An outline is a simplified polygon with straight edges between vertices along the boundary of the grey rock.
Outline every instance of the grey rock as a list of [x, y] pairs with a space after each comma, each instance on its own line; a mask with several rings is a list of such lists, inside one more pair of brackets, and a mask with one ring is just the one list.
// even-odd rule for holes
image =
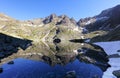
[[74, 23], [72, 24], [77, 25], [77, 23], [75, 19], [74, 18], [70, 18], [71, 23]]
[[117, 50], [117, 52], [120, 52], [120, 50]]
[[6, 64], [14, 64], [14, 61], [11, 61]]
[[113, 55], [108, 55], [109, 58], [120, 58], [120, 55], [118, 54], [111, 54]]
[[116, 70], [111, 73], [116, 76], [118, 78], [120, 78], [120, 70]]
[[65, 16], [64, 17], [61, 21], [56, 24], [59, 25], [69, 26], [71, 22], [69, 17]]
[[54, 19], [57, 18], [56, 14], [51, 14], [50, 16], [46, 17], [43, 21], [44, 24], [47, 24], [56, 20]]
[[76, 75], [75, 71], [71, 71], [67, 72], [64, 78], [77, 78]]

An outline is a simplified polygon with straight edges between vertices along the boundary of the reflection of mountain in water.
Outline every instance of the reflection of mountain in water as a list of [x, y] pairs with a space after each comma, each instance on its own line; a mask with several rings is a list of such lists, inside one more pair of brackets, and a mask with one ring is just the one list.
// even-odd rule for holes
[[5, 35], [7, 34], [0, 33], [0, 62], [1, 60], [2, 59], [11, 55], [14, 53], [17, 53], [19, 49], [25, 50], [30, 46], [32, 41], [31, 40], [16, 38], [11, 36]]
[[74, 60], [74, 61], [63, 66], [62, 66], [58, 64], [53, 67], [52, 67], [49, 65], [43, 62], [38, 62], [25, 59], [19, 58], [14, 60], [14, 65], [9, 65], [7, 64], [3, 65], [3, 67], [4, 71], [0, 74], [0, 78], [15, 78], [13, 77], [18, 78], [102, 78], [102, 74], [103, 74], [101, 70], [98, 67], [91, 64], [87, 64], [79, 61], [80, 60]]
[[[25, 50], [22, 50], [9, 58], [7, 59], [12, 60], [14, 61], [9, 62], [8, 64], [12, 64], [14, 66], [10, 67], [10, 66], [6, 64], [1, 67], [3, 67], [3, 71], [0, 75], [1, 78], [6, 78], [16, 76], [16, 78], [41, 78], [39, 77], [46, 78], [89, 78], [102, 78], [102, 71], [104, 71], [109, 67], [107, 55], [102, 48], [96, 45], [88, 43], [77, 43], [66, 41], [61, 41], [57, 38], [55, 39], [53, 43], [48, 43], [50, 42], [44, 43], [46, 42], [36, 43], [29, 47]], [[17, 58], [25, 58], [30, 59], [32, 60], [20, 59], [15, 59]], [[41, 62], [30, 61], [33, 60], [37, 60]], [[9, 69], [9, 70], [6, 69], [10, 68]], [[14, 58], [15, 60], [13, 60]]]
[[46, 43], [42, 43], [42, 42], [38, 44], [34, 44], [24, 51], [22, 51], [18, 53], [10, 58], [8, 59], [13, 59], [21, 57], [34, 60], [42, 61], [47, 63], [52, 66], [55, 66], [56, 64], [65, 65], [69, 63], [70, 62], [72, 62], [77, 59], [82, 62], [83, 62], [95, 65], [99, 67], [104, 71], [109, 67], [107, 55], [102, 48], [96, 45], [86, 43], [82, 44], [84, 43], [75, 43], [67, 41], [62, 41], [59, 43], [49, 43], [49, 41], [46, 45]]

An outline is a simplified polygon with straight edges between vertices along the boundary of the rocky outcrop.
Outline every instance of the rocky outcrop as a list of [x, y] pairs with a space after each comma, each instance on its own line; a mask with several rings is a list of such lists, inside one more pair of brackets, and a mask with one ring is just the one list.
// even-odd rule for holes
[[43, 19], [43, 23], [45, 24], [54, 23], [56, 25], [58, 25], [71, 26], [71, 25], [76, 26], [77, 25], [75, 19], [73, 18], [69, 18], [68, 16], [64, 15], [57, 16], [56, 14], [51, 14], [51, 15]]
[[120, 78], [120, 70], [116, 70], [112, 72], [114, 76], [115, 75], [117, 78]]
[[77, 26], [76, 20], [73, 18], [69, 18], [68, 16], [64, 15], [57, 16], [56, 14], [51, 14], [50, 16], [46, 17], [43, 21], [44, 24], [53, 23], [56, 25], [70, 26]]
[[72, 18], [70, 18], [65, 15], [58, 16], [63, 19], [61, 19], [61, 20], [56, 23], [56, 25], [60, 25], [69, 26], [73, 26], [71, 25], [76, 26], [77, 25], [75, 20]]
[[[78, 25], [84, 27], [86, 25], [90, 24], [92, 21], [92, 19], [95, 19], [93, 17], [89, 17], [87, 18], [81, 18], [77, 23]], [[95, 21], [93, 21], [93, 22], [94, 22]]]
[[7, 64], [12, 65], [10, 64], [14, 64], [14, 61], [9, 61]]
[[51, 14], [50, 16], [46, 17], [43, 21], [44, 24], [47, 24], [52, 22], [56, 22], [57, 20], [57, 15], [55, 14]]

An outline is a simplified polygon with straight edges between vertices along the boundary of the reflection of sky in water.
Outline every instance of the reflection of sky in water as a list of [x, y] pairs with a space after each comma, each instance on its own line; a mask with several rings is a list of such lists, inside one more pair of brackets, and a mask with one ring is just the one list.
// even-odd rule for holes
[[[42, 62], [38, 62], [25, 59], [19, 58], [14, 60], [15, 63], [12, 65], [5, 64], [2, 66], [4, 71], [2, 71], [4, 72], [0, 74], [0, 78], [64, 78], [62, 77], [64, 76], [66, 72], [71, 71], [75, 71], [77, 76], [77, 78], [95, 78], [92, 76], [96, 75], [100, 75], [99, 76], [98, 78], [102, 78], [103, 73], [101, 69], [96, 66], [92, 65], [93, 64], [88, 64], [79, 62], [79, 60], [76, 60], [68, 64], [63, 66], [59, 65], [57, 65], [53, 67], [51, 67], [51, 66], [47, 64]], [[52, 76], [53, 74], [53, 77]]]

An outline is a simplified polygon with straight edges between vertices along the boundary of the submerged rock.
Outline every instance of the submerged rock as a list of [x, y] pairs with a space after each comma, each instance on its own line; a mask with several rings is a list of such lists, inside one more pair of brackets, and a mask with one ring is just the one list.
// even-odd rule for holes
[[64, 78], [76, 78], [76, 74], [75, 71], [71, 71], [67, 72]]
[[51, 65], [52, 62], [50, 57], [46, 56], [42, 56], [42, 59], [47, 63]]
[[11, 61], [6, 64], [14, 64], [14, 61]]

